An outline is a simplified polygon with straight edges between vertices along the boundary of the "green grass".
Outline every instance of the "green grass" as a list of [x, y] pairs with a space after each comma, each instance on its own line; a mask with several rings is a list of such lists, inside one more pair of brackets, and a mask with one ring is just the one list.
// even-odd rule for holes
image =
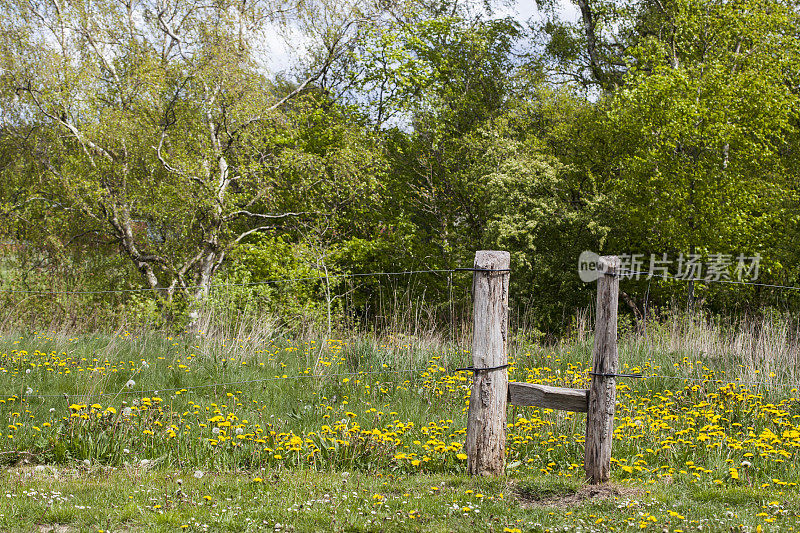
[[377, 472], [322, 472], [306, 469], [214, 473], [205, 471], [199, 480], [191, 470], [88, 467], [34, 469], [27, 467], [10, 469], [0, 474], [0, 530], [11, 532], [47, 531], [47, 527], [62, 527], [61, 531], [302, 531], [328, 530], [337, 531], [578, 531], [641, 530], [642, 526], [659, 531], [754, 531], [762, 521], [757, 515], [762, 512], [775, 519], [764, 530], [787, 531], [800, 527], [797, 492], [783, 493], [773, 501], [754, 493], [742, 498], [743, 490], [698, 491], [682, 484], [656, 484], [646, 488], [616, 483], [596, 495], [572, 482], [553, 486], [548, 478], [473, 478], [457, 475], [396, 475]]
[[[620, 360], [630, 371], [701, 379], [687, 382], [664, 378], [619, 382], [611, 484], [601, 489], [583, 486], [582, 456], [585, 415], [532, 408], [509, 407], [507, 477], [488, 479], [467, 477], [462, 447], [470, 374], [451, 370], [464, 365], [470, 354], [460, 346], [407, 336], [295, 341], [265, 335], [229, 337], [102, 335], [67, 337], [42, 332], [0, 337], [0, 436], [0, 462], [7, 466], [0, 481], [0, 531], [44, 531], [58, 524], [76, 531], [173, 531], [186, 524], [193, 531], [273, 530], [278, 522], [282, 530], [399, 531], [504, 531], [598, 531], [619, 530], [786, 531], [797, 527], [800, 431], [797, 391], [779, 387], [724, 386], [730, 376], [712, 360], [687, 352], [652, 351], [634, 339], [620, 343]], [[554, 347], [520, 344], [511, 347], [512, 380], [585, 388], [592, 340], [584, 339]]]

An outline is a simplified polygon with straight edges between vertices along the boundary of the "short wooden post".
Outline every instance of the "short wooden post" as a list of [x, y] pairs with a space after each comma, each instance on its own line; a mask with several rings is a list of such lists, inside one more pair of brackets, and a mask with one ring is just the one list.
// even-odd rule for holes
[[598, 260], [598, 269], [602, 272], [598, 279], [595, 335], [593, 351], [593, 372], [589, 391], [585, 449], [585, 471], [587, 480], [592, 484], [604, 483], [609, 480], [616, 392], [615, 377], [607, 375], [618, 373], [617, 322], [619, 280], [617, 273], [619, 266], [619, 258], [615, 256], [603, 256]]
[[474, 321], [472, 363], [475, 370], [469, 405], [465, 444], [465, 449], [468, 459], [468, 472], [472, 475], [499, 475], [504, 473], [507, 411], [508, 375], [506, 367], [487, 371], [482, 369], [501, 367], [507, 364], [508, 302], [510, 254], [504, 251], [478, 251], [475, 256], [473, 281]]

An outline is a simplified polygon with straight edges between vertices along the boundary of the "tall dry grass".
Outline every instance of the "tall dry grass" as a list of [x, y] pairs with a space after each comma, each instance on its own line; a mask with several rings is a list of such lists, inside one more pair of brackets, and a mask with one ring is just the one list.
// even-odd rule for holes
[[800, 324], [788, 314], [767, 313], [760, 317], [748, 316], [734, 318], [715, 316], [702, 311], [688, 313], [671, 311], [658, 316], [649, 316], [644, 327], [627, 329], [620, 339], [621, 349], [628, 353], [637, 353], [639, 358], [649, 357], [658, 362], [663, 369], [687, 360], [695, 363], [702, 362], [702, 366], [695, 365], [696, 374], [702, 374], [704, 366], [718, 373], [721, 379], [775, 388], [792, 388], [800, 385]]

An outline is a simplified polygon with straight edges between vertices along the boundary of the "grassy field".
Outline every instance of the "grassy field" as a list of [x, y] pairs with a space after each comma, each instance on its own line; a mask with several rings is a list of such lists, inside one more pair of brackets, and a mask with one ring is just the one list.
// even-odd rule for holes
[[[466, 365], [470, 354], [460, 346], [405, 335], [295, 341], [265, 334], [180, 336], [117, 334], [74, 337], [48, 332], [11, 333], [0, 338], [0, 460], [6, 465], [0, 485], [0, 531], [304, 530], [375, 531], [399, 530], [592, 531], [623, 530], [682, 531], [791, 531], [800, 524], [798, 449], [800, 445], [800, 403], [792, 369], [779, 361], [705, 352], [687, 340], [691, 327], [682, 333], [680, 344], [668, 324], [650, 330], [647, 344], [633, 335], [622, 340], [620, 358], [624, 368], [649, 377], [619, 384], [611, 484], [599, 489], [582, 485], [584, 415], [531, 408], [509, 408], [506, 476], [495, 480], [467, 477], [463, 446], [470, 375], [451, 369]], [[511, 348], [511, 380], [585, 388], [592, 340], [581, 336], [551, 348], [516, 341]]]

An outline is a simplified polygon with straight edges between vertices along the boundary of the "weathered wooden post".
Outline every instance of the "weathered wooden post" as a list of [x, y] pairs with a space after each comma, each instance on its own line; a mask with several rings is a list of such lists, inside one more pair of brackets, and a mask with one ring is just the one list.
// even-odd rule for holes
[[510, 253], [503, 251], [478, 251], [475, 256], [473, 281], [474, 319], [472, 361], [474, 378], [469, 405], [465, 445], [465, 450], [468, 457], [468, 472], [472, 475], [499, 475], [504, 474], [507, 412], [508, 376], [507, 369], [508, 304]]
[[616, 392], [615, 375], [618, 371], [617, 318], [619, 279], [617, 275], [619, 267], [619, 258], [615, 256], [604, 256], [599, 258], [598, 267], [600, 275], [597, 281], [597, 303], [591, 386], [589, 390], [585, 450], [585, 471], [587, 480], [593, 484], [603, 483], [609, 480]]

